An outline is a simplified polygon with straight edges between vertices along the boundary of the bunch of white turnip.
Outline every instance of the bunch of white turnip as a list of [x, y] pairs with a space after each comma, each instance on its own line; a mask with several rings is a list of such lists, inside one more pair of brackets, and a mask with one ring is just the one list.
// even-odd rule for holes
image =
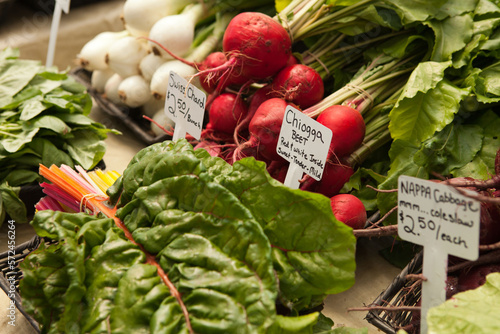
[[[119, 107], [127, 107], [137, 110], [163, 124], [168, 122], [163, 112], [164, 101], [169, 72], [173, 71], [182, 77], [189, 78], [196, 73], [196, 69], [174, 58], [158, 45], [166, 46], [170, 52], [193, 62], [199, 62], [216, 48], [232, 14], [219, 15], [209, 22], [203, 30], [196, 26], [211, 13], [203, 4], [190, 0], [126, 0], [124, 4], [121, 18], [124, 25], [124, 30], [101, 32], [85, 44], [77, 56], [78, 65], [91, 72], [91, 86], [99, 93], [103, 94], [111, 102]], [[194, 43], [199, 30], [204, 34], [199, 42]], [[152, 130], [157, 135], [164, 132], [153, 125]]]

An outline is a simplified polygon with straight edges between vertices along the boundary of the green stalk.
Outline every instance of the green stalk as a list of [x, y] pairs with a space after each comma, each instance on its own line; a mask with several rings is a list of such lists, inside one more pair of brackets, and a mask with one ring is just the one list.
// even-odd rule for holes
[[329, 31], [341, 29], [349, 26], [353, 24], [359, 24], [359, 22], [353, 22], [337, 23], [340, 19], [354, 15], [362, 9], [371, 4], [379, 1], [375, 0], [363, 0], [352, 5], [339, 8], [328, 4], [326, 0], [318, 0], [298, 1], [293, 1], [277, 15], [277, 20], [282, 23], [285, 28], [289, 30], [293, 41], [297, 41], [315, 35]]
[[[324, 110], [330, 106], [343, 103], [348, 99], [358, 95], [360, 91], [365, 91], [369, 88], [378, 85], [395, 78], [403, 74], [410, 72], [413, 68], [404, 69], [387, 74], [386, 73], [402, 62], [395, 60], [379, 66], [381, 69], [375, 73], [368, 77], [361, 75], [354, 79], [349, 83], [340, 89], [334, 92], [315, 105], [304, 110], [303, 112], [310, 117], [315, 118]], [[365, 71], [369, 74], [371, 72]], [[372, 65], [376, 65], [373, 62]]]
[[390, 132], [388, 128], [386, 128], [377, 135], [368, 141], [363, 142], [360, 148], [354, 152], [347, 158], [347, 162], [353, 169], [357, 169], [369, 156], [379, 148], [386, 144], [386, 143], [390, 142], [391, 138]]
[[192, 50], [186, 58], [186, 60], [193, 62], [199, 62], [206, 58], [209, 54], [216, 50], [217, 46], [221, 42], [226, 28], [231, 20], [235, 15], [234, 13], [224, 13], [221, 15], [217, 15], [214, 25], [213, 31], [196, 47]]

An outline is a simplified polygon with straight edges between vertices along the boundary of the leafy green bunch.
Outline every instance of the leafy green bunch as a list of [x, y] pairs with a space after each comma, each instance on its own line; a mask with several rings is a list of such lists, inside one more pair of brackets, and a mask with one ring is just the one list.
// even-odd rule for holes
[[103, 141], [111, 131], [89, 117], [92, 105], [91, 97], [85, 92], [85, 87], [77, 82], [65, 72], [60, 72], [56, 69], [43, 67], [39, 61], [19, 59], [19, 50], [7, 48], [0, 53], [0, 226], [7, 214], [18, 223], [28, 222], [26, 206], [19, 197], [20, 186], [36, 184], [42, 180], [38, 173], [39, 163], [48, 166], [66, 164], [70, 166], [79, 165], [86, 169], [94, 168], [103, 158], [105, 151], [105, 145]]

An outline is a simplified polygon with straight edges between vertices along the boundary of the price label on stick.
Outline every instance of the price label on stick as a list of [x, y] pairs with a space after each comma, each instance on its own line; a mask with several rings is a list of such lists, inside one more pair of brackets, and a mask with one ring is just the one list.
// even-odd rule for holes
[[284, 184], [291, 188], [297, 189], [299, 186], [299, 182], [305, 172], [316, 180], [321, 180], [327, 157], [332, 137], [332, 131], [328, 128], [291, 106], [287, 106], [281, 128], [276, 152], [290, 163]]
[[56, 0], [53, 14], [52, 18], [51, 27], [46, 62], [46, 67], [52, 67], [54, 59], [56, 42], [58, 33], [59, 26], [61, 18], [61, 12], [63, 11], [67, 14], [69, 13], [70, 5], [70, 0]]
[[164, 110], [167, 116], [176, 123], [172, 140], [176, 140], [186, 136], [187, 132], [197, 139], [201, 137], [204, 115], [206, 99], [206, 94], [175, 72], [171, 71], [169, 75], [166, 97], [165, 106]]
[[444, 302], [446, 297], [447, 262], [448, 254], [470, 260], [477, 260], [479, 253], [480, 203], [451, 186], [407, 176], [400, 176], [398, 180], [398, 234], [404, 240], [423, 246], [423, 275], [426, 279], [422, 284], [421, 323], [421, 333], [427, 333], [426, 315], [429, 309]]
[[70, 0], [56, 0], [56, 4], [57, 2], [60, 6], [62, 10], [65, 14], [67, 14], [69, 13], [70, 5]]

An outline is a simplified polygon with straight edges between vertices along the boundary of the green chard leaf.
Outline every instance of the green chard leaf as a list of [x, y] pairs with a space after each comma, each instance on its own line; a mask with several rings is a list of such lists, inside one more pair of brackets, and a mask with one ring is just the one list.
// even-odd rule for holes
[[412, 0], [385, 0], [388, 4], [392, 5], [399, 14], [404, 24], [409, 24], [417, 22], [424, 22], [433, 19], [442, 20], [451, 17], [464, 14], [465, 13], [474, 12], [476, 5], [477, 7], [478, 0], [420, 0], [416, 1]]
[[435, 39], [433, 52], [431, 58], [434, 61], [441, 62], [450, 60], [454, 52], [462, 50], [472, 38], [472, 31], [473, 21], [472, 12], [464, 15], [449, 17], [443, 20], [431, 20], [426, 24], [431, 27], [435, 34]]
[[35, 76], [39, 72], [41, 65], [39, 61], [29, 60], [11, 59], [0, 59], [0, 108], [12, 102], [14, 96], [24, 88]]
[[102, 159], [104, 155], [106, 147], [100, 136], [93, 131], [87, 129], [83, 130], [79, 130], [71, 132], [71, 137], [66, 140], [67, 145], [65, 148], [72, 159], [85, 169], [89, 170], [96, 166]]
[[42, 97], [39, 95], [37, 95], [32, 98], [23, 102], [20, 107], [21, 111], [20, 120], [25, 121], [29, 120], [43, 112], [43, 111], [47, 109], [47, 108], [42, 102]]
[[234, 171], [221, 180], [221, 184], [233, 192], [244, 205], [248, 207], [262, 226], [273, 247], [273, 261], [280, 283], [282, 303], [293, 310], [316, 306], [313, 296], [338, 293], [350, 288], [354, 282], [353, 272], [355, 267], [355, 240], [351, 229], [344, 224], [336, 220], [331, 211], [330, 200], [326, 197], [318, 194], [291, 189], [271, 178], [265, 170], [265, 164], [250, 158], [233, 163]]
[[[49, 287], [48, 277], [32, 265], [25, 268], [29, 278], [20, 290], [24, 298], [31, 299], [30, 310], [48, 330], [102, 333], [118, 333], [155, 332], [176, 334], [189, 332], [187, 320], [196, 333], [309, 333], [330, 332], [332, 321], [315, 312], [300, 316], [295, 314], [321, 304], [326, 294], [344, 291], [354, 283], [354, 265], [355, 239], [350, 228], [335, 220], [326, 197], [312, 193], [291, 189], [271, 179], [262, 164], [249, 157], [231, 166], [221, 159], [212, 157], [204, 150], [195, 151], [184, 138], [175, 142], [154, 144], [140, 152], [132, 159], [114, 191], [118, 196], [128, 190], [132, 196], [115, 212], [126, 228], [128, 237], [110, 219], [93, 217], [83, 214], [56, 213], [44, 211], [36, 213], [33, 224], [38, 235], [56, 240], [62, 252], [58, 272], [65, 275], [64, 284], [59, 284], [58, 297], [64, 301], [72, 300], [74, 307], [68, 310], [38, 311], [49, 298], [45, 295], [36, 295], [24, 289]], [[290, 315], [277, 315], [276, 302], [288, 308]], [[70, 258], [78, 267], [68, 272], [66, 263]], [[70, 289], [78, 281], [81, 290]], [[162, 272], [168, 277], [169, 284], [165, 284]], [[59, 300], [53, 307], [63, 304]], [[76, 312], [80, 315], [70, 319]], [[79, 264], [83, 256], [83, 266]]]
[[0, 216], [2, 219], [0, 222], [0, 227], [5, 219], [5, 215], [9, 215], [10, 218], [16, 221], [16, 223], [24, 223], [28, 222], [27, 216], [27, 212], [25, 204], [20, 199], [18, 196], [19, 191], [19, 187], [13, 187], [5, 183], [0, 186], [0, 212], [2, 212], [3, 217]]

